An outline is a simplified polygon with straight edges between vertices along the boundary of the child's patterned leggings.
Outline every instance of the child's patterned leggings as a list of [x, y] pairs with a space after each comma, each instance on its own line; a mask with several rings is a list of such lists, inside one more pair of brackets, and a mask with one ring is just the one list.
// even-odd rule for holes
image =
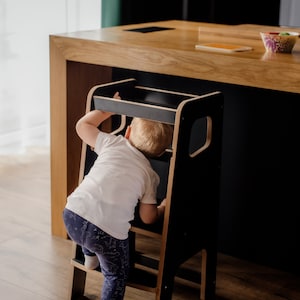
[[129, 271], [129, 240], [119, 240], [109, 235], [96, 226], [69, 210], [65, 208], [63, 214], [64, 221], [69, 237], [75, 242], [82, 247], [83, 253], [87, 255], [94, 253], [97, 257], [100, 263], [101, 272], [104, 274], [104, 281], [101, 294], [101, 300], [120, 300], [124, 298], [125, 289]]

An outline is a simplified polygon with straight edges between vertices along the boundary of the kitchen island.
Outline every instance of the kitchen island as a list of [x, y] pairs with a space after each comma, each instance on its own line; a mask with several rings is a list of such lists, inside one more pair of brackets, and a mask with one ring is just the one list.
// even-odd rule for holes
[[[300, 267], [298, 258], [299, 246], [296, 241], [300, 233], [300, 214], [296, 207], [299, 196], [298, 183], [294, 175], [299, 172], [299, 148], [297, 139], [300, 120], [297, 111], [300, 99], [300, 42], [296, 44], [291, 54], [267, 54], [259, 35], [260, 31], [280, 30], [282, 28], [248, 24], [231, 26], [216, 24], [173, 20], [158, 22], [120, 26], [87, 31], [50, 35], [50, 88], [51, 110], [51, 211], [52, 234], [56, 236], [67, 237], [61, 216], [68, 194], [77, 186], [80, 163], [81, 143], [74, 130], [76, 121], [85, 111], [85, 103], [88, 92], [94, 85], [130, 77], [134, 77], [144, 85], [197, 94], [220, 90], [224, 95], [224, 115], [221, 193], [219, 225], [219, 248], [221, 252], [293, 272], [299, 272]], [[197, 43], [218, 42], [236, 44], [251, 47], [252, 51], [231, 53], [214, 52], [194, 49]], [[300, 32], [300, 28], [292, 30]]]

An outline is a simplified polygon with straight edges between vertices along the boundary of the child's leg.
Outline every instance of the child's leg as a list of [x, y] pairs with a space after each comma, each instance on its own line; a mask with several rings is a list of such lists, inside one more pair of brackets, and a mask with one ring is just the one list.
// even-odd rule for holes
[[129, 271], [129, 240], [119, 240], [112, 237], [91, 223], [70, 211], [65, 209], [63, 214], [66, 227], [69, 235], [71, 239], [81, 246], [84, 252], [85, 250], [87, 254], [95, 253], [100, 263], [101, 270], [104, 276], [104, 282], [102, 290], [102, 296], [101, 300], [122, 300], [124, 297], [125, 289]]
[[101, 296], [101, 300], [122, 300], [124, 297], [126, 285], [128, 277], [129, 269], [129, 244], [128, 240], [117, 240], [113, 238], [108, 236], [107, 240], [107, 244], [110, 244], [109, 251], [104, 252], [103, 254], [98, 257], [100, 261], [101, 266], [101, 270], [104, 276], [104, 280], [103, 285]]
[[63, 216], [64, 221], [69, 237], [75, 242], [82, 247], [82, 250], [84, 254], [85, 260], [84, 265], [89, 269], [95, 269], [99, 266], [99, 262], [97, 257], [96, 254], [90, 251], [86, 248], [84, 246], [84, 242], [86, 238], [86, 233], [90, 223], [86, 220], [71, 211], [67, 209], [64, 209]]
[[89, 239], [86, 240], [85, 247], [96, 254], [100, 262], [101, 271], [104, 276], [104, 281], [103, 283], [101, 300], [123, 300], [129, 271], [129, 240], [119, 240], [107, 234], [97, 227], [91, 224], [89, 227], [88, 232]]

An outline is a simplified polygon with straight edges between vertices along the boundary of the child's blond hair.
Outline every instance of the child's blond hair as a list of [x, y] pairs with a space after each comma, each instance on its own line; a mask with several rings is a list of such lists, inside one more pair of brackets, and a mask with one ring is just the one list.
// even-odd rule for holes
[[130, 125], [131, 129], [129, 139], [132, 145], [142, 152], [145, 156], [150, 157], [157, 157], [163, 154], [167, 148], [171, 146], [173, 134], [173, 128], [171, 125], [159, 122], [141, 118], [134, 117]]

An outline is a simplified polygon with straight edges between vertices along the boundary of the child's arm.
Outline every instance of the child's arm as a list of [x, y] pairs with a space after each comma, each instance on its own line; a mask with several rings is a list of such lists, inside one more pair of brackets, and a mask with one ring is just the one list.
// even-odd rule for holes
[[[110, 117], [113, 113], [109, 112], [106, 112], [98, 110], [93, 110], [84, 115], [76, 124], [76, 131], [79, 137], [87, 144], [92, 147], [95, 147], [96, 140], [99, 133], [99, 131], [98, 126], [104, 121]], [[120, 99], [119, 92], [115, 93], [114, 98]]]
[[150, 224], [155, 222], [159, 220], [164, 214], [165, 208], [166, 199], [164, 199], [160, 204], [159, 206], [152, 204], [148, 204], [140, 203], [139, 209], [139, 213], [142, 221], [146, 224]]

